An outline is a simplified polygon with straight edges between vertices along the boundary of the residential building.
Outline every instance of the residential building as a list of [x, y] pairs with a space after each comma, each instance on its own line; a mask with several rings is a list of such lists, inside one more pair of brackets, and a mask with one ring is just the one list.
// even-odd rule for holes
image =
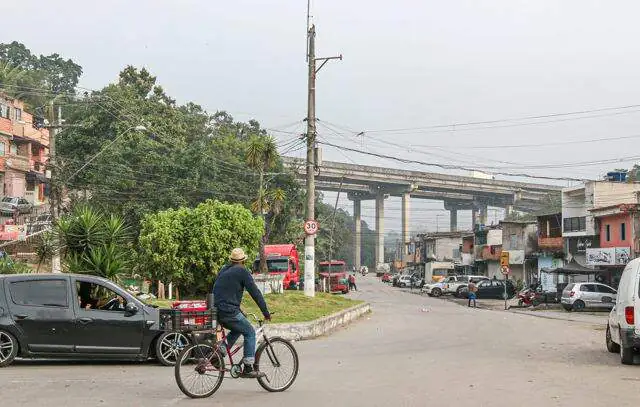
[[530, 283], [537, 274], [537, 259], [538, 241], [537, 230], [538, 228], [537, 221], [501, 221], [500, 224], [502, 228], [502, 252], [509, 252], [509, 265], [510, 273], [509, 278], [515, 281], [521, 281], [526, 285]]
[[474, 236], [469, 232], [434, 232], [436, 233], [419, 234], [417, 238], [421, 243], [417, 246], [417, 250], [422, 254], [420, 258], [424, 266], [426, 281], [431, 281], [450, 274], [457, 273], [463, 274], [465, 270], [462, 259], [463, 238], [466, 236]]
[[594, 215], [591, 209], [602, 208], [620, 204], [637, 204], [637, 194], [640, 190], [640, 183], [614, 182], [616, 181], [590, 181], [575, 187], [570, 187], [562, 189], [562, 222], [565, 251], [568, 260], [574, 259], [581, 265], [587, 265], [587, 249], [600, 247], [600, 232], [596, 224]]
[[491, 277], [502, 278], [500, 263], [500, 259], [502, 248], [503, 239], [502, 230], [500, 225], [490, 226], [486, 226], [478, 225], [474, 232], [475, 237], [474, 248], [474, 254], [476, 270], [477, 274]]
[[596, 221], [598, 229], [600, 246], [595, 248], [591, 247], [586, 250], [586, 261], [588, 265], [599, 267], [600, 272], [595, 276], [601, 281], [616, 287], [623, 269], [630, 259], [636, 258], [640, 253], [640, 218], [639, 214], [640, 204], [621, 204], [591, 209], [590, 212]]
[[558, 269], [565, 265], [564, 243], [562, 235], [562, 212], [546, 214], [537, 217], [538, 248], [537, 254], [538, 277], [545, 292], [552, 292], [556, 291], [558, 284], [567, 282], [565, 275], [554, 274], [543, 272], [542, 269]]
[[49, 139], [49, 131], [45, 129], [37, 129], [35, 125], [34, 116], [25, 111], [25, 106], [22, 101], [0, 94], [0, 195], [23, 197], [37, 205], [44, 202], [48, 193], [46, 186], [47, 182], [45, 166], [48, 159]]

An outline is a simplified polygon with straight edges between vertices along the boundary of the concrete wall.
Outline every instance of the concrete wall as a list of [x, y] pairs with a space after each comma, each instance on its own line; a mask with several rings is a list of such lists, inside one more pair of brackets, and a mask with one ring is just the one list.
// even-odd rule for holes
[[503, 236], [503, 241], [502, 248], [507, 251], [514, 250], [524, 250], [526, 256], [537, 250], [537, 224], [533, 223], [531, 224], [502, 222]]
[[459, 250], [460, 246], [462, 242], [462, 238], [437, 238], [436, 243], [435, 256], [438, 261], [450, 260], [454, 260], [454, 252], [458, 253], [455, 259], [460, 259]]
[[289, 340], [300, 340], [311, 339], [328, 333], [357, 319], [370, 311], [370, 304], [363, 303], [323, 318], [308, 322], [301, 323], [271, 324], [266, 325], [265, 330], [268, 336], [279, 336]]
[[490, 278], [494, 278], [492, 277], [496, 276], [496, 278], [503, 278], [503, 276], [501, 272], [501, 269], [500, 262], [491, 260], [492, 261], [487, 261], [487, 276]]
[[626, 203], [631, 204], [637, 203], [636, 192], [640, 191], [640, 183], [626, 183], [602, 181], [592, 182], [594, 189], [594, 207], [597, 208]]
[[[600, 218], [600, 247], [604, 248], [611, 247], [632, 247], [633, 245], [631, 224], [632, 225], [631, 214], [617, 214], [603, 217]], [[622, 224], [625, 224], [625, 238], [623, 241], [621, 234]], [[610, 236], [610, 240], [607, 241], [607, 226], [609, 226]]]

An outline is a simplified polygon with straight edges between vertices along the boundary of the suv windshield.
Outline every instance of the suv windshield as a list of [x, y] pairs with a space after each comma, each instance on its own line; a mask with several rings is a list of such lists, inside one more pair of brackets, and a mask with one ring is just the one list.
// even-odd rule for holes
[[11, 202], [15, 199], [11, 197], [4, 197], [3, 199], [2, 197], [2, 202]]

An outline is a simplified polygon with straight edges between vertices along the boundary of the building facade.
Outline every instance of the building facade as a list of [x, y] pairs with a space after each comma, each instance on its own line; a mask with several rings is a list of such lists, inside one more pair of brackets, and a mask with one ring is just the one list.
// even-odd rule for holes
[[25, 111], [25, 106], [22, 101], [0, 94], [0, 196], [23, 197], [35, 205], [44, 204], [48, 195], [48, 184], [45, 167], [48, 160], [49, 148], [49, 131], [38, 127], [33, 115]]
[[526, 285], [532, 281], [534, 277], [537, 277], [537, 249], [538, 251], [537, 221], [501, 221], [502, 231], [502, 252], [509, 252], [509, 258], [510, 278], [516, 281], [521, 281]]

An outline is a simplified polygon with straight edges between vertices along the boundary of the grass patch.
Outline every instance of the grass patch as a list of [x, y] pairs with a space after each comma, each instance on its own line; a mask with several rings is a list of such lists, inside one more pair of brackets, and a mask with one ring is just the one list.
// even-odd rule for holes
[[[286, 291], [281, 294], [267, 294], [265, 298], [270, 312], [274, 313], [272, 319], [272, 323], [305, 322], [314, 320], [362, 303], [363, 301], [346, 298], [344, 296], [324, 293], [316, 293], [314, 297], [306, 297], [302, 291]], [[249, 295], [245, 294], [242, 303], [242, 308], [245, 313], [253, 313], [261, 318], [261, 312]]]
[[[275, 313], [272, 317], [272, 323], [307, 322], [332, 314], [339, 311], [362, 303], [363, 301], [346, 298], [344, 296], [324, 293], [317, 293], [313, 298], [305, 296], [303, 292], [299, 291], [286, 291], [282, 294], [267, 294], [265, 297], [270, 312]], [[245, 293], [241, 307], [245, 313], [252, 313], [259, 317], [262, 317], [261, 311], [250, 296]], [[157, 306], [160, 308], [171, 308], [173, 300], [166, 300], [154, 299], [147, 301], [148, 304]], [[250, 319], [253, 324], [254, 321]]]

